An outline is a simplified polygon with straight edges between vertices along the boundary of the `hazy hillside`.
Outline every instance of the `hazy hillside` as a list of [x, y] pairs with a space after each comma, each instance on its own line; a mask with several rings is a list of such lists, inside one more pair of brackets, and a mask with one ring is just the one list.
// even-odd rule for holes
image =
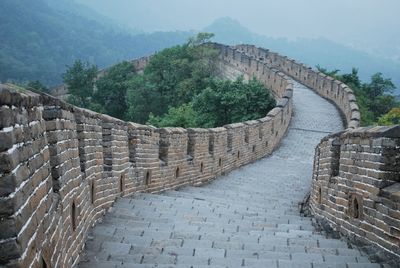
[[85, 5], [80, 4], [74, 0], [56, 0], [58, 1], [50, 0], [44, 0], [45, 2], [50, 8], [66, 13], [68, 12], [78, 16], [86, 18], [86, 19], [94, 21], [109, 30], [122, 31], [129, 31], [130, 33], [137, 34], [143, 33], [142, 31], [129, 29], [126, 27], [122, 26], [108, 17], [107, 17], [96, 12], [96, 11]]
[[134, 35], [118, 30], [118, 26], [110, 23], [108, 28], [107, 20], [100, 17], [86, 9], [64, 0], [48, 5], [49, 0], [1, 0], [0, 5], [1, 14], [0, 19], [0, 81], [13, 80], [23, 81], [30, 80], [39, 80], [49, 85], [53, 85], [61, 82], [60, 74], [64, 72], [65, 65], [72, 64], [76, 58], [86, 60], [96, 64], [101, 68], [122, 60], [135, 58], [185, 41], [192, 34], [188, 32], [162, 32], [147, 34]]
[[325, 39], [299, 39], [295, 41], [290, 41], [284, 38], [276, 39], [254, 34], [235, 20], [228, 18], [221, 18], [212, 23], [211, 25], [205, 28], [205, 31], [216, 33], [215, 41], [231, 44], [248, 43], [264, 47], [288, 56], [314, 67], [318, 64], [323, 67], [330, 69], [339, 69], [344, 72], [350, 72], [352, 67], [358, 68], [361, 79], [368, 81], [370, 76], [377, 72], [382, 72], [385, 77], [391, 78], [397, 87], [397, 94], [400, 94], [400, 64], [393, 61], [372, 56], [364, 52], [359, 51]]
[[[61, 75], [65, 70], [66, 66], [72, 64], [77, 58], [97, 64], [100, 68], [108, 66], [120, 61], [139, 57], [185, 41], [194, 32], [157, 32], [149, 34], [139, 33], [140, 31], [123, 28], [108, 18], [98, 14], [89, 8], [69, 0], [1, 0], [0, 7], [2, 14], [0, 18], [0, 82], [12, 80], [20, 81], [39, 80], [48, 85], [53, 85], [62, 82]], [[275, 39], [255, 34], [241, 25], [237, 21], [227, 18], [221, 18], [205, 29], [216, 34], [216, 41], [230, 44], [249, 43], [268, 48], [299, 60], [311, 66], [320, 65], [329, 69], [338, 69], [347, 72], [353, 67], [359, 68], [361, 79], [368, 80], [371, 74], [380, 71], [387, 77], [391, 77], [400, 89], [400, 64], [373, 56], [325, 39], [299, 39], [295, 41], [289, 41], [285, 39]]]

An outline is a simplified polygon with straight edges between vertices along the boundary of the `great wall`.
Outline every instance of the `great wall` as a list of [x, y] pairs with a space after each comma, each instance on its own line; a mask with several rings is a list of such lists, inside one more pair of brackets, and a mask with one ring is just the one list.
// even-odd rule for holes
[[[316, 146], [313, 172], [311, 190], [309, 206], [311, 212], [321, 225], [331, 232], [337, 232], [350, 241], [370, 251], [368, 255], [395, 267], [400, 256], [400, 130], [400, 126], [359, 128], [360, 115], [354, 94], [346, 85], [293, 60], [267, 50], [248, 45], [230, 46], [213, 44], [220, 52], [220, 68], [225, 77], [234, 77], [243, 73], [247, 78], [254, 76], [272, 90], [279, 103], [264, 118], [210, 129], [157, 128], [124, 121], [73, 106], [51, 96], [17, 89], [6, 85], [0, 85], [0, 265], [7, 267], [75, 267], [83, 258], [85, 247], [91, 240], [90, 229], [108, 215], [138, 199], [145, 199], [157, 194], [187, 187], [208, 184], [216, 178], [271, 154], [280, 144], [291, 123], [295, 83], [299, 82], [336, 105], [342, 116], [346, 129], [336, 134], [320, 133], [325, 138]], [[311, 258], [304, 267], [328, 267], [330, 257], [343, 265], [333, 267], [378, 267], [368, 261], [349, 249], [335, 249], [331, 255], [313, 254], [310, 250], [321, 249], [326, 240], [320, 236], [313, 246], [302, 247], [305, 253], [290, 252], [280, 258], [288, 258], [287, 262], [279, 260], [265, 267], [296, 267], [296, 257]], [[124, 265], [121, 261], [108, 262], [111, 255], [107, 253], [106, 258], [99, 263], [89, 263], [91, 267], [155, 267], [142, 261], [147, 258], [142, 254], [137, 266]], [[205, 264], [184, 266], [177, 257], [167, 267], [197, 267], [213, 264], [211, 256]], [[147, 57], [132, 62], [136, 70], [142, 70], [148, 61]], [[301, 228], [293, 235], [315, 235], [315, 231]], [[122, 252], [125, 248], [128, 254], [134, 247], [128, 243], [117, 249]], [[212, 248], [203, 252], [218, 251], [213, 241]], [[226, 248], [221, 258], [229, 259]], [[243, 259], [240, 266], [252, 266]], [[134, 224], [128, 217], [125, 225]], [[286, 237], [283, 243], [289, 243], [291, 238]], [[262, 246], [259, 236], [256, 245]], [[108, 250], [103, 245], [98, 250]], [[308, 103], [310, 110], [314, 103]]]

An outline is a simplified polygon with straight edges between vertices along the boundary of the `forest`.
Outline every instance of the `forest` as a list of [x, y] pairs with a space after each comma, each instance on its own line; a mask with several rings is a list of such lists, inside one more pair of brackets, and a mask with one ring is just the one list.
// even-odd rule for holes
[[62, 83], [61, 74], [66, 71], [66, 66], [71, 64], [78, 59], [95, 64], [100, 68], [107, 67], [123, 60], [133, 59], [167, 47], [182, 43], [192, 34], [188, 32], [160, 32], [148, 33], [130, 32], [112, 25], [105, 19], [91, 16], [90, 12], [84, 14], [85, 16], [78, 14], [76, 10], [85, 10], [73, 2], [68, 4], [65, 0], [56, 1], [50, 0], [1, 0], [0, 5], [1, 14], [0, 19], [0, 82], [27, 83], [33, 80], [38, 80], [46, 86], [52, 86]]
[[207, 33], [199, 33], [196, 37], [190, 38], [187, 43], [162, 50], [153, 56], [142, 74], [136, 73], [131, 64], [127, 62], [122, 62], [111, 67], [104, 76], [96, 79], [98, 71], [96, 66], [78, 60], [71, 66], [67, 70], [63, 76], [70, 93], [68, 101], [75, 105], [113, 116], [120, 119], [149, 124], [159, 127], [214, 127], [263, 117], [277, 104], [269, 90], [260, 82], [255, 79], [245, 82], [242, 76], [233, 81], [219, 79], [216, 63], [218, 51], [205, 43], [214, 35]]

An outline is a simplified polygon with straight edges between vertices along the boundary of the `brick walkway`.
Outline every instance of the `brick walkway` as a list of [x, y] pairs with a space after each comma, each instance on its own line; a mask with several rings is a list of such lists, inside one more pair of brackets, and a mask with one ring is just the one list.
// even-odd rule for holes
[[367, 258], [356, 249], [351, 249], [344, 241], [326, 238], [323, 233], [318, 232], [313, 228], [310, 218], [300, 217], [297, 203], [302, 200], [310, 186], [314, 149], [319, 140], [328, 133], [338, 131], [343, 128], [339, 115], [334, 106], [305, 87], [297, 84], [294, 93], [294, 115], [290, 128], [279, 149], [271, 156], [232, 172], [203, 187], [187, 187], [178, 191], [169, 191], [159, 195], [149, 194], [139, 194], [132, 198], [125, 198], [118, 200], [113, 208], [105, 217], [103, 222], [95, 227], [88, 240], [86, 256], [79, 266], [83, 268], [90, 267], [100, 268], [105, 267], [222, 267], [306, 267], [310, 268], [327, 267], [343, 268], [370, 267], [381, 267], [376, 264], [370, 264]]

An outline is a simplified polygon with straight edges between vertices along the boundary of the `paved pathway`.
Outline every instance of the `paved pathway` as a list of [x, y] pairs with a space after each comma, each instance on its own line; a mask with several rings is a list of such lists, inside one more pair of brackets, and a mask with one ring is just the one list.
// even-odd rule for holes
[[86, 261], [80, 263], [80, 267], [180, 267], [194, 268], [207, 267], [306, 267], [310, 268], [327, 267], [344, 268], [369, 267], [381, 267], [376, 264], [370, 264], [367, 258], [356, 249], [351, 249], [344, 241], [326, 238], [323, 234], [316, 231], [311, 223], [311, 219], [299, 216], [298, 205], [310, 187], [314, 149], [319, 140], [328, 133], [338, 131], [343, 128], [339, 115], [334, 106], [303, 86], [296, 84], [294, 95], [294, 115], [290, 128], [279, 149], [270, 156], [219, 178], [208, 185], [201, 187], [187, 187], [178, 191], [169, 191], [159, 195], [149, 194], [139, 194], [132, 198], [124, 198], [117, 201], [111, 212], [106, 215], [103, 222], [95, 227], [87, 244]]

